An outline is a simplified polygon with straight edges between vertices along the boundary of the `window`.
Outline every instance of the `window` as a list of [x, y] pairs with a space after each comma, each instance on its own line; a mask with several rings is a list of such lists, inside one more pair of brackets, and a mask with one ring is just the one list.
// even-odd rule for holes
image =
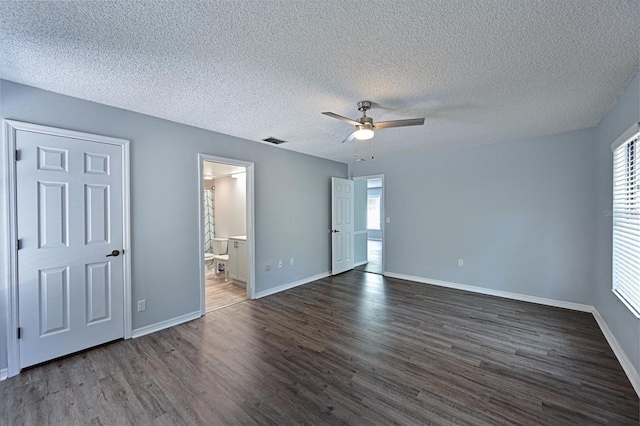
[[380, 230], [380, 195], [368, 195], [367, 227], [368, 230]]
[[640, 144], [639, 140], [640, 132], [639, 124], [635, 124], [612, 145], [613, 155], [613, 266], [612, 271], [613, 291], [632, 311], [636, 316], [640, 316], [640, 168], [639, 164]]

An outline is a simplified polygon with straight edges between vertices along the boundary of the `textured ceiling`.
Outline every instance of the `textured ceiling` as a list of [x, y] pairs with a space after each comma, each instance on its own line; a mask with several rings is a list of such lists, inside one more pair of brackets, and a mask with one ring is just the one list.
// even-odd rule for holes
[[[358, 100], [369, 100], [377, 104], [370, 114], [377, 121], [426, 116], [425, 126], [376, 131], [373, 148], [377, 158], [547, 134], [595, 126], [639, 68], [640, 1], [549, 0], [532, 1], [492, 0], [342, 1], [312, 1], [106, 2], [0, 2], [0, 76], [5, 79], [253, 140], [272, 136], [289, 141], [280, 147], [346, 162], [354, 160], [355, 143], [339, 143], [352, 131], [349, 125], [320, 114], [327, 110], [356, 119]], [[370, 145], [359, 146], [360, 155], [369, 156]]]

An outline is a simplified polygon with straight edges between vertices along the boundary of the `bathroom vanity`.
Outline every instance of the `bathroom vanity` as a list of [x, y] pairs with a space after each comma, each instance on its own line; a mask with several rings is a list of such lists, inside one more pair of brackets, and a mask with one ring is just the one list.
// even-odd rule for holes
[[246, 241], [246, 236], [234, 236], [228, 238], [228, 256], [229, 254], [228, 271], [229, 276], [235, 283], [246, 286], [248, 266], [248, 257]]

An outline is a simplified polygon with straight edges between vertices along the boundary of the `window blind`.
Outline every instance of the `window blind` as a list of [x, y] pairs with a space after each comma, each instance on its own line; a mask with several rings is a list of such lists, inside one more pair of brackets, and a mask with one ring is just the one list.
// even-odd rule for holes
[[640, 148], [638, 126], [636, 125], [622, 136], [625, 140], [617, 140], [613, 147], [613, 274], [613, 290], [637, 316], [640, 316], [640, 168], [639, 164]]

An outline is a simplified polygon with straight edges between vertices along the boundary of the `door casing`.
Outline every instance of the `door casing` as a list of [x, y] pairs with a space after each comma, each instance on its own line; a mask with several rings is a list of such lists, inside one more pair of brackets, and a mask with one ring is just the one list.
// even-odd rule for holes
[[120, 146], [122, 150], [123, 189], [122, 193], [123, 201], [123, 242], [124, 322], [124, 339], [130, 338], [132, 325], [131, 290], [130, 199], [130, 164], [129, 159], [130, 141], [122, 139], [97, 135], [23, 122], [4, 119], [3, 126], [6, 164], [4, 165], [6, 186], [5, 191], [8, 208], [6, 225], [7, 233], [5, 267], [5, 279], [8, 284], [6, 301], [7, 347], [7, 376], [11, 377], [20, 373], [20, 351], [17, 333], [19, 324], [18, 317], [18, 298], [17, 253], [18, 245], [16, 175], [16, 131], [22, 131], [31, 132]]

